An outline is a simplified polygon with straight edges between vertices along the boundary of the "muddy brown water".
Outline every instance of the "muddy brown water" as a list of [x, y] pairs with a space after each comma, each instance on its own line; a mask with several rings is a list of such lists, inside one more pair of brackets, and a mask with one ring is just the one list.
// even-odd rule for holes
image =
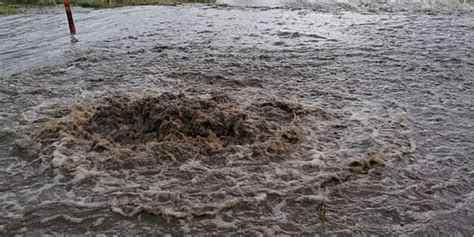
[[382, 2], [328, 1], [223, 1], [216, 5], [152, 6], [97, 10], [74, 8], [79, 42], [71, 45], [62, 8], [28, 9], [28, 14], [0, 17], [0, 235], [31, 234], [136, 234], [273, 236], [278, 235], [362, 235], [471, 236], [474, 232], [474, 165], [473, 52], [474, 24], [472, 6], [461, 1], [386, 1]]

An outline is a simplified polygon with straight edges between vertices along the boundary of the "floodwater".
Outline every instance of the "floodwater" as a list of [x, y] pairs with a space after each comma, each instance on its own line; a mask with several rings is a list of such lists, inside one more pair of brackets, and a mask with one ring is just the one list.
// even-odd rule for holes
[[343, 1], [240, 1], [223, 0], [214, 5], [150, 6], [98, 10], [73, 8], [79, 42], [71, 44], [63, 8], [28, 9], [28, 14], [0, 17], [0, 234], [8, 236], [18, 234], [136, 234], [273, 236], [278, 235], [359, 235], [470, 236], [474, 233], [474, 154], [473, 61], [474, 17], [472, 5], [461, 1], [403, 1], [365, 2]]

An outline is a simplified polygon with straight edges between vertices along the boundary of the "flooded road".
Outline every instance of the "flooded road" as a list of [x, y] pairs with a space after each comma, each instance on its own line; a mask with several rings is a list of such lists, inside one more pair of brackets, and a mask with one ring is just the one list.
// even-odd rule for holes
[[28, 15], [0, 17], [0, 234], [106, 234], [237, 235], [260, 236], [315, 234], [351, 235], [356, 234], [434, 236], [471, 236], [474, 232], [474, 167], [473, 50], [474, 26], [472, 5], [456, 2], [426, 3], [419, 1], [404, 3], [360, 4], [349, 1], [333, 3], [309, 1], [255, 5], [248, 1], [220, 1], [218, 5], [150, 6], [97, 10], [73, 8], [79, 42], [71, 45], [63, 8], [32, 9]]

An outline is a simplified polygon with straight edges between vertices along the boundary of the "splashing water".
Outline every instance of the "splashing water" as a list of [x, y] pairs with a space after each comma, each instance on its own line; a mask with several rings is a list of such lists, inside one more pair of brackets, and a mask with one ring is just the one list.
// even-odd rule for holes
[[0, 17], [0, 59], [2, 64], [0, 88], [0, 234], [113, 234], [270, 235], [334, 234], [417, 235], [469, 235], [474, 232], [472, 159], [474, 155], [472, 93], [472, 41], [473, 35], [472, 6], [468, 4], [377, 3], [304, 1], [263, 6], [202, 5], [129, 7], [102, 10], [74, 9], [80, 42], [70, 45], [62, 8], [43, 8], [26, 15]]

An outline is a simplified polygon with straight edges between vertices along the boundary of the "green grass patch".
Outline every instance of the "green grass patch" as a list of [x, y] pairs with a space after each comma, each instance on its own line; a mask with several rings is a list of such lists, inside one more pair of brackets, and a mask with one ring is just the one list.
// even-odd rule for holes
[[[174, 5], [186, 3], [215, 3], [217, 0], [70, 0], [71, 4], [83, 7], [100, 8], [118, 7], [123, 6], [146, 5]], [[4, 0], [2, 4], [0, 1], [0, 12], [6, 12], [15, 13], [14, 9], [20, 6], [42, 6], [49, 5], [62, 4], [64, 0]]]
[[62, 0], [2, 0], [3, 4], [9, 6], [18, 6], [16, 7], [23, 6], [31, 6], [29, 5], [38, 6], [53, 5], [57, 4], [62, 3]]
[[84, 7], [102, 8], [115, 7], [125, 6], [144, 5], [173, 5], [185, 3], [215, 3], [215, 0], [73, 0], [73, 4]]
[[16, 5], [8, 4], [6, 4], [2, 2], [0, 2], [0, 15], [9, 15], [17, 13], [19, 10], [20, 6]]

